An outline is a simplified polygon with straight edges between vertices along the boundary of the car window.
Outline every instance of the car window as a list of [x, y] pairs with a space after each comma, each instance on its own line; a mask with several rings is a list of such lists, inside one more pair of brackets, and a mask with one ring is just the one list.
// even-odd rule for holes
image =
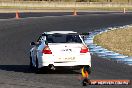
[[52, 34], [48, 35], [46, 39], [48, 42], [49, 43], [82, 43], [81, 39], [80, 39], [79, 35], [65, 34]]

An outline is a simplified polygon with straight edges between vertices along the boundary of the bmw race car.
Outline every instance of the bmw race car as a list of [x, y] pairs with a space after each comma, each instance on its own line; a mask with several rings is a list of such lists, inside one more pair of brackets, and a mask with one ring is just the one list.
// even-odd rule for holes
[[35, 67], [37, 70], [43, 67], [49, 67], [51, 69], [55, 70], [57, 66], [58, 67], [64, 67], [62, 66], [72, 67], [77, 66], [82, 67], [86, 66], [89, 70], [91, 66], [91, 56], [89, 50], [87, 46], [83, 40], [84, 37], [76, 32], [70, 31], [51, 31], [49, 32], [45, 32], [40, 35], [36, 42], [31, 42], [31, 44], [33, 47], [30, 51], [30, 67]]

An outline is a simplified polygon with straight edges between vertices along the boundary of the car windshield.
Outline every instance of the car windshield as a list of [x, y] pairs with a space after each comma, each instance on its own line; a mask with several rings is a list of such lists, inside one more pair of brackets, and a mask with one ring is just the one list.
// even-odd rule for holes
[[48, 34], [46, 39], [48, 42], [49, 43], [82, 43], [81, 39], [80, 39], [79, 35], [67, 34]]

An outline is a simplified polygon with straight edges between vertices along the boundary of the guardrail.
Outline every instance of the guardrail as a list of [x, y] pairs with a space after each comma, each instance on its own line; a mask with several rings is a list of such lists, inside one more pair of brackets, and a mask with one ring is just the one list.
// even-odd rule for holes
[[110, 2], [112, 3], [102, 2], [53, 2], [39, 1], [7, 1], [9, 2], [3, 1], [5, 2], [1, 1], [0, 4], [0, 6], [14, 6], [21, 7], [19, 6], [26, 7], [132, 7], [132, 3], [116, 3]]

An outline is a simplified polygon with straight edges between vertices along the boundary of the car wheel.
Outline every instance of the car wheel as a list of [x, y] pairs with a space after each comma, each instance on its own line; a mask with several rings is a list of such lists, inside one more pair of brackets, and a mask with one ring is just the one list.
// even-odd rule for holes
[[91, 73], [91, 67], [89, 66], [84, 66], [84, 72], [87, 71], [90, 76]]
[[33, 66], [31, 54], [30, 55], [30, 68], [33, 68]]
[[38, 60], [36, 56], [36, 61], [35, 72], [38, 73], [40, 72], [40, 69], [38, 67]]

